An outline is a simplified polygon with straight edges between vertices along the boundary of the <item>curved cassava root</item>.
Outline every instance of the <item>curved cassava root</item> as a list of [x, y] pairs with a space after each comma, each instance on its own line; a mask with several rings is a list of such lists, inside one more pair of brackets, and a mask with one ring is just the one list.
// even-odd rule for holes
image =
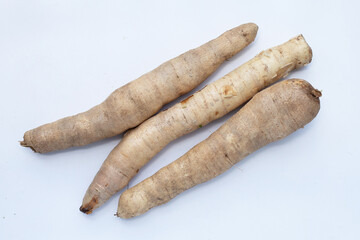
[[165, 203], [184, 191], [194, 186], [207, 181], [223, 173], [249, 154], [272, 142], [282, 139], [308, 123], [316, 116], [320, 108], [319, 98], [321, 93], [304, 80], [287, 80], [279, 83], [257, 94], [237, 113], [222, 126], [205, 140], [197, 145], [177, 160], [160, 170], [152, 176], [146, 179], [135, 186], [125, 191], [120, 197], [117, 216], [124, 218], [130, 218], [144, 213], [154, 207]]
[[127, 133], [122, 140], [109, 155], [86, 192], [80, 210], [85, 213], [89, 213], [96, 208], [100, 206], [113, 195], [127, 185], [130, 179], [153, 157], [172, 141], [205, 125], [212, 121], [221, 117], [247, 101], [260, 90], [287, 75], [289, 71], [303, 66], [309, 63], [312, 57], [312, 51], [302, 36], [300, 35], [283, 44], [262, 52], [254, 58], [220, 79], [212, 83], [181, 102], [149, 119], [136, 128]]
[[29, 147], [36, 152], [43, 153], [89, 144], [121, 133], [128, 129], [136, 126], [157, 112], [167, 103], [190, 91], [202, 82], [220, 66], [220, 64], [237, 53], [253, 41], [256, 35], [258, 28], [256, 24], [248, 23], [237, 27], [226, 32], [217, 38], [195, 49], [189, 51], [177, 57], [166, 62], [150, 72], [116, 90], [102, 103], [85, 112], [69, 117], [64, 118], [52, 123], [47, 124], [26, 132], [24, 135], [24, 140], [20, 143], [22, 146]]

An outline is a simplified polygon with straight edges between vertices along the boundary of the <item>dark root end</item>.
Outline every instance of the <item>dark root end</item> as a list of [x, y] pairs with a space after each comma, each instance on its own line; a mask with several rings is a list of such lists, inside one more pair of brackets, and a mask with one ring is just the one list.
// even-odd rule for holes
[[81, 206], [80, 206], [79, 210], [84, 213], [87, 214], [91, 214], [92, 213], [92, 209]]
[[78, 209], [82, 212], [86, 214], [91, 214], [93, 210], [97, 207], [98, 199], [96, 196], [92, 198], [91, 201], [86, 204], [81, 206], [81, 207]]

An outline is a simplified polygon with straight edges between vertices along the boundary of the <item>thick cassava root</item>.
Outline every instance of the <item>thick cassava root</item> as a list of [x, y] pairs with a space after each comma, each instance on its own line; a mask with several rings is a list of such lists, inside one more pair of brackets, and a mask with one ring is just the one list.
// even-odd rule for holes
[[109, 155], [86, 192], [80, 210], [86, 213], [90, 213], [96, 208], [100, 206], [113, 195], [127, 185], [130, 179], [154, 156], [172, 141], [205, 125], [214, 120], [219, 118], [244, 103], [260, 90], [287, 75], [289, 71], [303, 66], [309, 63], [312, 57], [312, 51], [301, 35], [279, 46], [264, 51], [251, 60], [220, 79], [212, 83], [188, 98], [168, 109], [149, 119], [136, 128], [127, 133], [122, 140]]
[[195, 49], [189, 51], [177, 57], [166, 62], [150, 72], [116, 90], [102, 103], [85, 112], [47, 124], [26, 132], [24, 135], [24, 140], [20, 143], [22, 146], [29, 147], [36, 152], [43, 153], [84, 145], [106, 138], [114, 136], [138, 125], [158, 111], [167, 103], [190, 91], [202, 82], [220, 66], [220, 64], [237, 53], [253, 41], [256, 35], [258, 28], [256, 24], [248, 23], [237, 27], [226, 32], [217, 38]]
[[144, 213], [154, 207], [165, 203], [184, 191], [194, 186], [207, 181], [223, 173], [249, 154], [272, 142], [282, 139], [308, 123], [316, 116], [320, 108], [319, 98], [321, 93], [304, 80], [295, 79], [281, 82], [257, 94], [237, 113], [222, 126], [205, 140], [197, 145], [177, 160], [160, 170], [152, 176], [124, 192], [120, 197], [117, 216], [124, 218], [130, 218]]

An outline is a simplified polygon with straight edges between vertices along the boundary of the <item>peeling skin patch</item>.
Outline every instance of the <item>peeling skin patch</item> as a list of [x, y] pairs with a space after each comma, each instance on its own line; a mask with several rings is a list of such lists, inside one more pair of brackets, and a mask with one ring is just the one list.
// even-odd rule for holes
[[283, 77], [287, 76], [288, 72], [290, 72], [292, 69], [293, 68], [291, 63], [288, 64], [282, 67], [278, 70], [276, 74], [278, 75], [276, 76]]
[[234, 89], [235, 88], [229, 85], [225, 85], [222, 89], [222, 92], [225, 98], [229, 98], [233, 96], [236, 96], [237, 94], [236, 90]]
[[272, 78], [271, 82], [272, 81], [276, 81], [282, 78], [287, 76], [290, 71], [294, 68], [292, 63], [288, 63], [290, 64], [287, 64], [281, 67]]

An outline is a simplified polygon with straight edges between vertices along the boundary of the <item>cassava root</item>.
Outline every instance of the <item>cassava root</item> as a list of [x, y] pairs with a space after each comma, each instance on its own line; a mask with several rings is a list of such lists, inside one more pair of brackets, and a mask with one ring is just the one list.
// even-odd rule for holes
[[281, 139], [306, 125], [316, 116], [320, 108], [319, 98], [321, 93], [304, 80], [295, 79], [280, 82], [257, 94], [237, 113], [205, 140], [197, 145], [176, 161], [161, 169], [157, 173], [124, 192], [120, 197], [117, 215], [122, 218], [130, 218], [144, 213], [154, 207], [165, 203], [184, 191], [209, 180], [223, 173], [249, 154], [270, 143]]
[[43, 153], [60, 150], [72, 147], [85, 145], [110, 137], [117, 135], [128, 129], [136, 126], [160, 110], [162, 106], [190, 91], [201, 83], [221, 65], [224, 61], [237, 53], [253, 41], [256, 35], [258, 28], [256, 24], [248, 23], [229, 30], [217, 38], [164, 63], [152, 71], [145, 74], [133, 81], [114, 91], [105, 101], [85, 112], [72, 116], [64, 118], [28, 131], [24, 135], [24, 140], [19, 143], [23, 146], [29, 147], [36, 152]]

